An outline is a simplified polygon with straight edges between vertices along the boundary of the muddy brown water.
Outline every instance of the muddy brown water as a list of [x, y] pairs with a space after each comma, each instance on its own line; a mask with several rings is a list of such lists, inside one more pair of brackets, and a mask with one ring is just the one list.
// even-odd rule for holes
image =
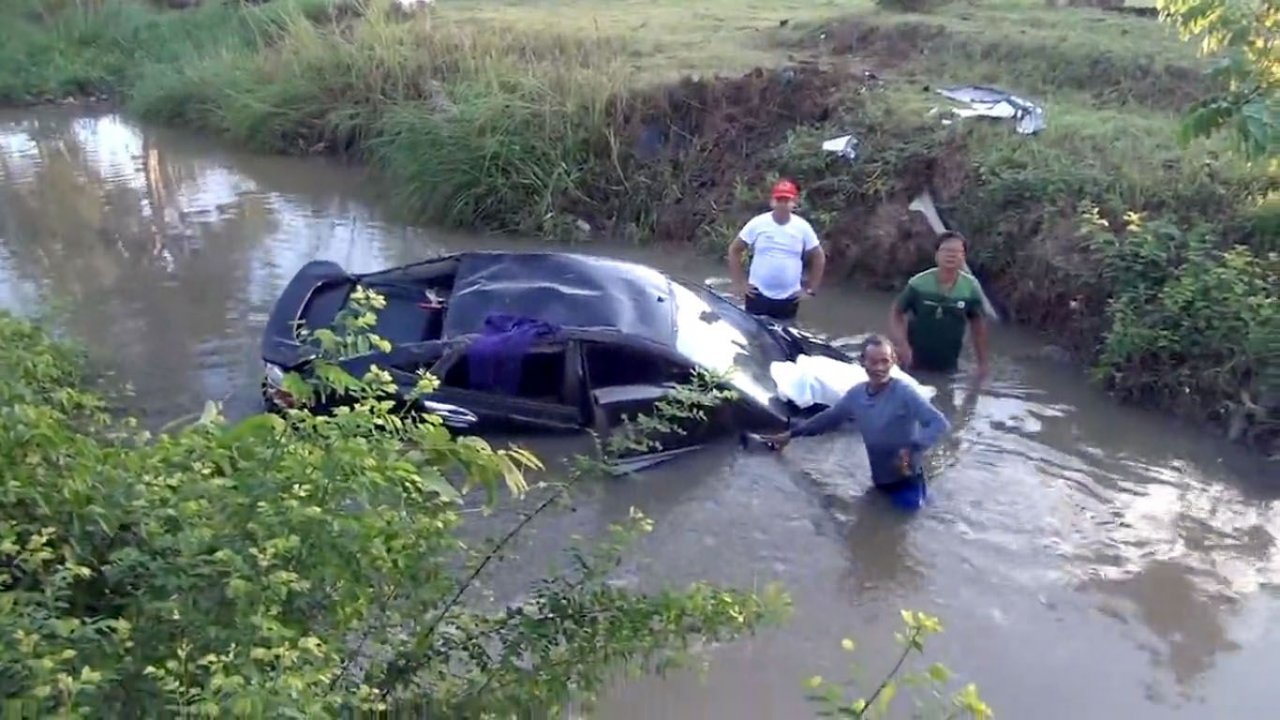
[[[963, 378], [925, 378], [940, 388], [938, 403], [957, 426], [933, 460], [937, 478], [927, 510], [905, 519], [866, 496], [865, 460], [855, 433], [799, 441], [781, 458], [720, 446], [633, 479], [604, 484], [579, 499], [576, 511], [543, 518], [511, 566], [511, 577], [537, 575], [571, 533], [595, 533], [636, 505], [657, 521], [656, 531], [635, 548], [624, 575], [643, 587], [701, 579], [750, 586], [781, 580], [795, 597], [796, 613], [787, 625], [714, 650], [708, 675], [689, 673], [619, 683], [599, 708], [604, 718], [811, 718], [801, 683], [813, 673], [837, 678], [847, 669], [839, 638], [856, 637], [867, 674], [885, 670], [900, 607], [939, 613], [948, 628], [931, 646], [931, 654], [979, 685], [1001, 718], [1272, 718], [1280, 695], [1280, 607], [1275, 586], [1280, 578], [1280, 470], [1154, 413], [1120, 407], [1085, 383], [1080, 373], [1039, 355], [1044, 340], [1004, 327], [996, 333], [994, 377], [976, 394]], [[361, 171], [327, 162], [253, 156], [175, 131], [144, 128], [116, 115], [42, 109], [0, 115], [0, 305], [25, 312], [52, 300], [64, 325], [135, 390], [131, 408], [155, 425], [199, 410], [207, 397], [221, 401], [233, 417], [257, 410], [259, 333], [276, 295], [301, 263], [323, 257], [362, 271], [456, 248], [510, 246], [513, 242], [446, 234], [399, 224]], [[832, 286], [803, 309], [801, 323], [838, 337], [856, 335], [881, 327], [889, 297]], [[678, 250], [588, 245], [577, 250], [625, 256], [700, 279], [724, 276], [721, 263]], [[534, 440], [531, 447], [552, 459], [577, 447], [573, 440]]]

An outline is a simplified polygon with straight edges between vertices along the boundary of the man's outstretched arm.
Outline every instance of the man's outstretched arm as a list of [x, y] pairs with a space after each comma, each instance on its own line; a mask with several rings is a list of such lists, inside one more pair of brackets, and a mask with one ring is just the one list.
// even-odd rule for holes
[[854, 393], [861, 390], [862, 386], [859, 384], [850, 389], [837, 403], [805, 421], [787, 433], [788, 437], [796, 437], [820, 435], [832, 431], [847, 421], [854, 420]]

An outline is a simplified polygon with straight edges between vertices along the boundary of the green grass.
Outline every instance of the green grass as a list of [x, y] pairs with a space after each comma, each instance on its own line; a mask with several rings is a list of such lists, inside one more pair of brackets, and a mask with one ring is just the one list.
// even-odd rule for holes
[[177, 68], [223, 52], [251, 52], [259, 46], [261, 38], [285, 14], [273, 7], [247, 13], [220, 2], [187, 12], [163, 13], [141, 3], [108, 1], [100, 4], [56, 2], [49, 0], [9, 0], [0, 11], [0, 65], [6, 69], [0, 76], [0, 102], [11, 103], [85, 95], [127, 92], [138, 80], [162, 68]]
[[[806, 210], [832, 245], [837, 273], [850, 268], [880, 281], [900, 279], [929, 256], [925, 231], [906, 227], [885, 207], [904, 207], [911, 194], [931, 184], [952, 221], [975, 240], [974, 253], [1026, 323], [1053, 331], [1090, 354], [1109, 327], [1107, 299], [1125, 288], [1096, 282], [1096, 258], [1080, 238], [1080, 209], [1094, 205], [1115, 222], [1131, 209], [1187, 227], [1203, 224], [1221, 248], [1240, 241], [1259, 253], [1275, 249], [1280, 181], [1276, 169], [1243, 165], [1223, 140], [1175, 143], [1180, 111], [1209, 88], [1204, 62], [1160, 22], [1098, 10], [1047, 7], [1031, 0], [956, 1], [926, 13], [890, 13], [867, 2], [710, 0], [693, 6], [673, 0], [554, 0], [443, 2], [429, 13], [405, 20], [378, 4], [356, 13], [331, 12], [327, 0], [277, 0], [249, 10], [211, 2], [199, 10], [167, 13], [133, 0], [103, 0], [101, 11], [37, 12], [55, 0], [21, 0], [0, 7], [0, 66], [19, 69], [0, 78], [0, 102], [108, 91], [147, 119], [204, 129], [270, 153], [350, 153], [375, 165], [405, 210], [422, 219], [501, 230], [561, 233], [582, 216], [616, 236], [694, 242], [714, 250], [758, 204], [759, 190], [778, 173], [796, 177], [806, 191]], [[1034, 137], [1017, 136], [1007, 124], [968, 120], [944, 128], [934, 110], [945, 103], [932, 89], [952, 83], [990, 83], [1043, 103], [1049, 129]], [[818, 151], [821, 139], [853, 131], [864, 141], [861, 158], [851, 166]], [[657, 157], [641, 156], [639, 139], [657, 129], [667, 140]], [[1059, 312], [1074, 297], [1091, 297], [1083, 316]], [[799, 68], [793, 76], [745, 72], [783, 66]], [[863, 71], [873, 70], [884, 82], [863, 88]]]

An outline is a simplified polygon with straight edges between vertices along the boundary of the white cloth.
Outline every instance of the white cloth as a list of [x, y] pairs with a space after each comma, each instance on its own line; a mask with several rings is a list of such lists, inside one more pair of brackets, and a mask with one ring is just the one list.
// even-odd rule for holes
[[[834, 406], [854, 385], [868, 380], [865, 369], [857, 363], [846, 363], [829, 357], [801, 355], [793, 362], [773, 362], [770, 366], [770, 374], [777, 387], [778, 395], [802, 408], [807, 408], [815, 404]], [[931, 400], [937, 393], [936, 388], [923, 384], [895, 365], [891, 371], [891, 376], [914, 386], [926, 400]]]
[[803, 253], [819, 246], [819, 241], [811, 224], [793, 213], [785, 224], [778, 224], [770, 212], [758, 215], [747, 223], [739, 234], [739, 238], [753, 250], [748, 279], [749, 284], [756, 288], [766, 297], [779, 300], [794, 297], [800, 292], [803, 273]]

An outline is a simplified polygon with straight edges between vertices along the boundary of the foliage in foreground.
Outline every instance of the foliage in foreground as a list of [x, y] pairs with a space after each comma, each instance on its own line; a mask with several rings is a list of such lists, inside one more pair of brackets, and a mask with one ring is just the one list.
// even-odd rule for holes
[[[681, 592], [635, 594], [605, 582], [626, 540], [652, 527], [639, 513], [609, 542], [590, 550], [573, 549], [571, 569], [538, 582], [520, 604], [487, 610], [466, 593], [543, 503], [493, 548], [470, 548], [458, 536], [464, 501], [471, 488], [524, 494], [524, 473], [538, 462], [522, 450], [496, 450], [477, 438], [453, 438], [435, 417], [401, 413], [381, 397], [389, 376], [375, 367], [363, 378], [346, 377], [331, 358], [340, 345], [320, 340], [320, 378], [359, 396], [356, 404], [323, 416], [295, 410], [228, 423], [211, 407], [191, 426], [153, 437], [109, 416], [103, 399], [85, 387], [78, 357], [35, 326], [0, 314], [0, 583], [0, 695], [42, 715], [81, 716], [218, 714], [322, 717], [381, 707], [455, 717], [507, 717], [534, 707], [550, 711], [575, 696], [590, 695], [623, 664], [669, 663], [690, 640], [724, 641], [785, 612], [787, 598], [772, 590], [761, 597], [698, 583]], [[372, 327], [371, 306], [353, 312], [351, 327]], [[555, 486], [539, 484], [532, 491], [560, 494], [580, 476]], [[420, 391], [435, 382], [424, 375]]]
[[[947, 697], [945, 688], [954, 675], [944, 664], [935, 661], [923, 669], [911, 669], [911, 660], [924, 653], [926, 638], [943, 631], [941, 620], [923, 612], [902, 610], [904, 628], [895, 635], [902, 649], [893, 666], [877, 684], [869, 685], [858, 681], [857, 676], [861, 674], [855, 665], [849, 669], [854, 678], [844, 685], [832, 683], [819, 676], [814, 676], [808, 680], [809, 699], [820, 707], [819, 717], [867, 719], [888, 718], [901, 689], [921, 692], [925, 697], [913, 697], [915, 718], [927, 712], [927, 717], [952, 718], [966, 717], [975, 720], [988, 720], [994, 717], [992, 710], [980, 696], [976, 686], [970, 683]], [[850, 697], [846, 686], [872, 688], [869, 694]], [[851, 654], [857, 647], [853, 640], [847, 638], [841, 641], [843, 649]]]

